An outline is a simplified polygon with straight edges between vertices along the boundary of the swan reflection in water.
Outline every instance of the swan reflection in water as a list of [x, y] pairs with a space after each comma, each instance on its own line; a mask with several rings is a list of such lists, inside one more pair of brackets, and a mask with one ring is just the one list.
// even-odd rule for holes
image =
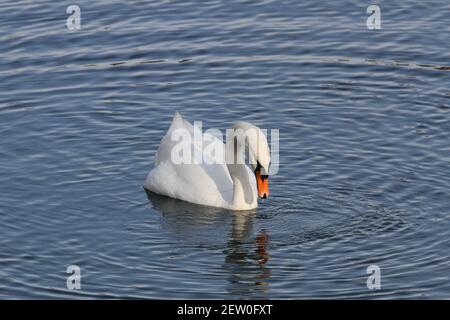
[[230, 284], [229, 290], [231, 294], [242, 295], [250, 295], [254, 293], [260, 294], [268, 292], [268, 281], [271, 276], [271, 269], [265, 266], [269, 259], [268, 246], [268, 242], [269, 238], [267, 230], [261, 230], [254, 237], [252, 232], [253, 226], [253, 222], [256, 211], [250, 212], [233, 212], [232, 227], [227, 245], [224, 251], [225, 257], [225, 263], [224, 268], [228, 270], [230, 274], [229, 280]]
[[229, 273], [229, 284], [228, 291], [234, 295], [257, 295], [262, 299], [269, 288], [268, 282], [271, 276], [271, 269], [266, 265], [269, 260], [268, 246], [269, 238], [267, 230], [261, 230], [255, 234], [253, 224], [256, 214], [256, 210], [235, 212], [220, 208], [202, 206], [159, 195], [146, 190], [147, 195], [154, 209], [161, 213], [163, 226], [166, 230], [183, 240], [184, 244], [192, 245], [194, 249], [198, 247], [215, 249], [223, 248], [224, 257], [223, 270]]

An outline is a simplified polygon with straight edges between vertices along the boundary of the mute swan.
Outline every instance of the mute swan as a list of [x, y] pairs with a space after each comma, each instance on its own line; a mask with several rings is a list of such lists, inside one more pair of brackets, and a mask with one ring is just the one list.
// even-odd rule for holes
[[[155, 166], [149, 173], [144, 184], [145, 189], [163, 195], [201, 205], [224, 208], [232, 210], [248, 210], [257, 208], [257, 197], [265, 198], [269, 195], [268, 184], [268, 172], [270, 161], [270, 152], [265, 135], [259, 128], [247, 122], [237, 122], [231, 130], [227, 130], [226, 140], [225, 144], [214, 134], [198, 131], [197, 127], [193, 126], [176, 111], [167, 133], [162, 139], [155, 157]], [[181, 132], [187, 133], [188, 151], [193, 150], [193, 155], [197, 154], [197, 159], [194, 157], [188, 158], [193, 161], [180, 163], [173, 160], [179, 147], [177, 139], [173, 139]], [[214, 147], [218, 154], [223, 153], [224, 162], [215, 161], [209, 152]], [[240, 140], [236, 132], [245, 133], [246, 138]], [[248, 153], [249, 167], [245, 163], [245, 157]], [[257, 133], [247, 135], [248, 132]], [[200, 161], [197, 160], [200, 154]]]

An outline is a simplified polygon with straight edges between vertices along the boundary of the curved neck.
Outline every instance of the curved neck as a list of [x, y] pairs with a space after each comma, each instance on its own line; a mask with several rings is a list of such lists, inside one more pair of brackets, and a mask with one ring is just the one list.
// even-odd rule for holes
[[257, 201], [256, 183], [253, 178], [249, 173], [245, 163], [245, 147], [237, 142], [239, 141], [234, 137], [227, 136], [225, 155], [229, 172], [233, 182], [233, 192], [232, 207], [235, 209], [250, 209], [254, 208]]

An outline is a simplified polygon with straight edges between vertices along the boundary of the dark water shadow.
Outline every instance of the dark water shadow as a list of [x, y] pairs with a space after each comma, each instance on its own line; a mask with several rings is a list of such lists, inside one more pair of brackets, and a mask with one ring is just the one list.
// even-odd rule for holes
[[[207, 251], [221, 249], [224, 255], [224, 262], [220, 267], [229, 274], [228, 278], [229, 284], [227, 289], [232, 295], [237, 297], [256, 296], [263, 298], [269, 290], [269, 281], [272, 275], [272, 271], [267, 265], [270, 258], [269, 251], [269, 231], [265, 229], [254, 232], [254, 220], [256, 216], [256, 210], [236, 212], [224, 209], [197, 205], [183, 201], [159, 195], [145, 189], [148, 198], [154, 209], [161, 214], [163, 224], [166, 230], [180, 237], [183, 241], [183, 247], [187, 246], [195, 250], [207, 248], [205, 254], [211, 254]], [[204, 245], [204, 238], [209, 240], [208, 245]]]

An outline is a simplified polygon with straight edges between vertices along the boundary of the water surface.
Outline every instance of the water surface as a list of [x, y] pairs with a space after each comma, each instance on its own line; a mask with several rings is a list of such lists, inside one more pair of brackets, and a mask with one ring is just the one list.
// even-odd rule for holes
[[[450, 119], [450, 30], [448, 1], [378, 1], [382, 11], [382, 30], [366, 30], [366, 4], [359, 1], [193, 1], [80, 1], [82, 29], [74, 32], [66, 29], [66, 2], [42, 1], [2, 1], [0, 31], [0, 298], [436, 298], [450, 297], [450, 174]], [[146, 193], [142, 187], [157, 148], [177, 109], [190, 121], [202, 120], [204, 127], [224, 130], [239, 120], [250, 121], [265, 129], [280, 129], [280, 171], [270, 178], [271, 196], [254, 211], [240, 214], [224, 210], [201, 207]], [[81, 291], [66, 289], [67, 266], [79, 265], [82, 273]], [[368, 290], [366, 268], [373, 263], [381, 268], [381, 290]]]

